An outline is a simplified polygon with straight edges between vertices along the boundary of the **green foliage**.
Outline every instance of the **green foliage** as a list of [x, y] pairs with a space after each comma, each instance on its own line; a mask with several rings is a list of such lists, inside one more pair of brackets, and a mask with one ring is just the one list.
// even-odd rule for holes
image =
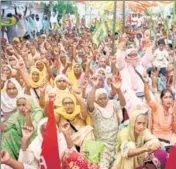
[[74, 14], [74, 9], [75, 11], [74, 7], [75, 8], [71, 2], [65, 2], [62, 0], [63, 1], [58, 1], [57, 3], [53, 5], [53, 11], [57, 12], [58, 11], [61, 15], [65, 9], [66, 10], [66, 14], [71, 13], [69, 14]]

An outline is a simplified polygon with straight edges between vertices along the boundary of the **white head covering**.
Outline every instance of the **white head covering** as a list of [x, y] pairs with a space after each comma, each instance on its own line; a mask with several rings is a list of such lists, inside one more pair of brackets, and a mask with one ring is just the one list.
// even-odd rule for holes
[[[94, 104], [97, 109], [99, 109], [100, 112], [104, 118], [108, 118], [112, 117], [112, 116], [114, 112], [114, 107], [112, 101], [108, 101], [107, 105], [105, 106], [107, 107], [102, 107], [96, 103]], [[99, 88], [101, 89], [97, 89], [95, 94], [95, 98], [97, 102], [99, 96], [102, 94], [104, 94], [108, 95], [106, 90], [103, 88]]]
[[68, 78], [63, 74], [58, 74], [55, 79], [55, 82], [62, 78], [68, 82], [69, 82]]
[[106, 78], [107, 76], [107, 74], [105, 69], [103, 68], [98, 68], [96, 71], [95, 75], [101, 74], [98, 72], [103, 71], [105, 75]]
[[[35, 157], [36, 160], [39, 161], [41, 152], [42, 151], [41, 147], [42, 147], [43, 138], [41, 133], [41, 129], [44, 124], [48, 122], [48, 118], [46, 118], [42, 119], [39, 123], [37, 133], [38, 135], [37, 136], [32, 142], [29, 147], [29, 151], [33, 153]], [[59, 149], [60, 159], [61, 157], [67, 149], [67, 144], [64, 136], [63, 133], [59, 133], [58, 131], [58, 143]]]
[[134, 51], [134, 52], [138, 52], [137, 51], [135, 48], [130, 48], [126, 50], [127, 55], [128, 55]]
[[16, 108], [16, 103], [17, 97], [13, 98], [10, 98], [7, 93], [7, 91], [6, 93], [8, 83], [11, 82], [14, 84], [17, 89], [18, 93], [19, 96], [20, 92], [22, 92], [22, 88], [18, 81], [14, 78], [11, 78], [6, 81], [4, 86], [5, 92], [4, 91], [1, 95], [1, 108], [3, 112], [11, 112], [15, 110]]
[[97, 101], [99, 96], [102, 94], [104, 94], [108, 95], [107, 92], [104, 88], [100, 88], [96, 90], [95, 97], [96, 102]]

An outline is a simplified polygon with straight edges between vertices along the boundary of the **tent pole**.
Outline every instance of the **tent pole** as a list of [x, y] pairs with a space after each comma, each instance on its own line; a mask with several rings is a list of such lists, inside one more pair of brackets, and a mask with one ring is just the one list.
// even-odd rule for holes
[[125, 7], [126, 3], [125, 5], [125, 0], [123, 2], [123, 33], [125, 33], [125, 15], [126, 15], [125, 11]]
[[117, 0], [115, 0], [114, 3], [114, 9], [113, 20], [113, 24], [112, 37], [112, 56], [114, 56], [115, 52], [115, 35], [116, 21], [116, 12]]

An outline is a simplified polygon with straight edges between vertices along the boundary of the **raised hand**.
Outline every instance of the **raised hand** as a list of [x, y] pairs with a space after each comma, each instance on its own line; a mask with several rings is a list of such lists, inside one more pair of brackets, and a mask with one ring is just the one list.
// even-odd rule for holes
[[1, 74], [1, 79], [2, 81], [6, 81], [7, 79], [7, 74], [6, 76], [3, 72], [3, 74]]
[[97, 78], [96, 77], [92, 77], [89, 82], [91, 86], [97, 88], [99, 82]]
[[40, 87], [40, 89], [39, 87], [40, 92], [45, 92], [46, 88], [46, 84], [47, 83], [43, 82]]
[[72, 62], [68, 61], [67, 60], [67, 65], [69, 68], [72, 64]]
[[61, 123], [60, 126], [61, 131], [65, 134], [71, 133], [70, 132], [70, 124], [67, 122], [65, 121]]
[[25, 126], [22, 128], [22, 132], [23, 138], [27, 139], [31, 139], [30, 138], [32, 135], [34, 131], [34, 128], [29, 126]]
[[114, 88], [119, 89], [121, 88], [122, 84], [122, 80], [120, 79], [117, 81], [113, 76], [112, 81], [110, 81], [110, 83]]
[[80, 86], [82, 89], [86, 89], [87, 85], [88, 85], [88, 81], [86, 80], [84, 80], [80, 85]]
[[79, 97], [82, 97], [82, 93], [81, 89], [77, 88], [79, 89], [74, 89], [73, 92], [73, 94]]
[[49, 63], [47, 59], [46, 58], [42, 58], [42, 62], [47, 65], [49, 65]]

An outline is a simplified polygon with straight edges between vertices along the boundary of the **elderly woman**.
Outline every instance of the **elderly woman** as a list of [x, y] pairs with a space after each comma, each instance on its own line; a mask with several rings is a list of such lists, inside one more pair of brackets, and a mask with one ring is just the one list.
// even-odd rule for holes
[[125, 105], [125, 101], [122, 93], [120, 89], [120, 83], [116, 82], [115, 83], [115, 79], [113, 79], [112, 84], [116, 90], [117, 93], [119, 97], [120, 103], [122, 105], [120, 107], [119, 103], [115, 100], [110, 100], [108, 99], [108, 95], [106, 90], [102, 88], [96, 89], [98, 84], [98, 81], [92, 81], [92, 89], [88, 98], [88, 109], [92, 118], [93, 124], [94, 129], [95, 139], [104, 143], [105, 147], [100, 157], [100, 168], [103, 169], [108, 169], [113, 161], [113, 157], [115, 153], [115, 148], [116, 144], [115, 142], [117, 137], [118, 131], [119, 126], [122, 120], [122, 115], [118, 112], [121, 112], [121, 107]]
[[144, 110], [137, 110], [135, 111], [130, 113], [130, 117], [129, 126], [126, 128], [122, 129], [118, 135], [117, 148], [117, 155], [116, 160], [112, 168], [113, 169], [134, 169], [140, 166], [142, 166], [145, 159], [147, 153], [151, 152], [160, 148], [160, 144], [158, 139], [153, 135], [150, 132], [146, 127], [147, 126], [147, 122], [146, 111]]
[[67, 73], [68, 79], [72, 82], [73, 86], [74, 89], [78, 88], [78, 87], [85, 78], [85, 73], [84, 73], [81, 65], [79, 64], [75, 64], [73, 67], [73, 71]]
[[22, 88], [18, 81], [16, 79], [12, 78], [8, 79], [5, 83], [4, 88], [5, 91], [1, 93], [1, 115], [4, 115], [6, 121], [8, 119], [10, 115], [14, 113], [16, 110], [16, 103], [17, 95], [19, 95], [22, 90]]
[[90, 126], [86, 125], [86, 120], [88, 116], [87, 109], [83, 99], [79, 96], [75, 94], [68, 94], [64, 96], [62, 100], [62, 106], [57, 108], [55, 111], [55, 115], [56, 121], [58, 125], [65, 121], [68, 121], [70, 124], [72, 131], [72, 135], [71, 135], [73, 142], [77, 147], [78, 151], [81, 148], [82, 151], [82, 146], [84, 141], [89, 138], [89, 139], [93, 138], [92, 132], [90, 132], [94, 129]]
[[[34, 101], [31, 97], [26, 95], [21, 95], [23, 96], [19, 96], [16, 102], [17, 110], [17, 112], [10, 116], [10, 118], [5, 122], [1, 124], [2, 140], [2, 150], [7, 150], [12, 158], [16, 159], [18, 158], [21, 142], [22, 133], [21, 130], [24, 125], [31, 126], [29, 127], [34, 127], [34, 131], [35, 130], [37, 126], [39, 121], [43, 118], [43, 111], [36, 105]], [[36, 131], [35, 131], [30, 141], [35, 138], [36, 134]]]

